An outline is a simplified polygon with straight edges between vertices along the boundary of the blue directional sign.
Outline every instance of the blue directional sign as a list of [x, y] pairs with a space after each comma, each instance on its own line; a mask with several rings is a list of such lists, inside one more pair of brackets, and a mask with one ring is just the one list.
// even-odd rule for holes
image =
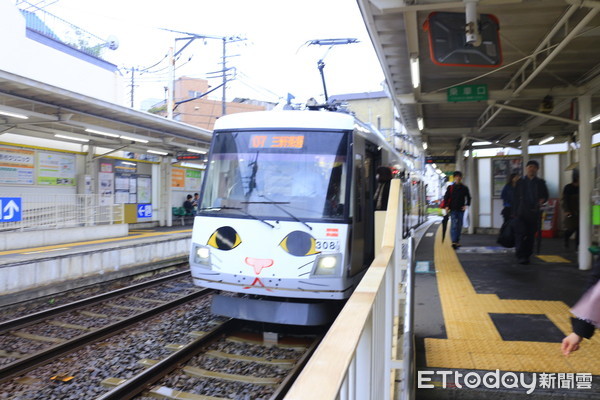
[[147, 218], [152, 217], [152, 205], [150, 204], [138, 204], [137, 207], [137, 214], [138, 218]]
[[22, 205], [21, 198], [17, 197], [13, 198], [7, 197], [0, 197], [0, 222], [8, 222], [21, 221], [22, 217]]

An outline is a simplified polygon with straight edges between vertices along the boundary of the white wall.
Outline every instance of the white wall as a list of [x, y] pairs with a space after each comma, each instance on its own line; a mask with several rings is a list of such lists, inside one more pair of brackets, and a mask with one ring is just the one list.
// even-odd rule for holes
[[75, 57], [26, 37], [26, 29], [25, 18], [15, 6], [13, 0], [0, 0], [0, 55], [0, 70], [8, 72], [64, 89], [116, 104], [125, 105], [125, 84], [118, 71], [111, 71]]

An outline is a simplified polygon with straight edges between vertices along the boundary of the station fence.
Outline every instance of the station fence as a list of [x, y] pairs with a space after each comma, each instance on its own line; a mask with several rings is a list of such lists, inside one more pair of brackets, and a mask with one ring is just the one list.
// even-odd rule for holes
[[349, 299], [315, 352], [286, 395], [285, 400], [389, 400], [411, 400], [415, 398], [415, 360], [413, 323], [414, 297], [414, 240], [411, 234], [403, 239], [403, 200], [400, 180], [392, 180], [381, 248], [356, 289]]
[[21, 221], [3, 222], [0, 226], [0, 232], [43, 230], [93, 226], [120, 223], [124, 222], [124, 208], [122, 204], [102, 204], [106, 199], [101, 199], [99, 194], [48, 194], [44, 195], [16, 194], [11, 197], [21, 197]]

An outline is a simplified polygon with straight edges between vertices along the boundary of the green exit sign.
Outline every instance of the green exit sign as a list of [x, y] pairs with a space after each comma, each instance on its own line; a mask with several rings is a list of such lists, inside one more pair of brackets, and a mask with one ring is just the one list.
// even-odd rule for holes
[[448, 102], [459, 102], [480, 101], [484, 101], [488, 99], [488, 90], [487, 85], [483, 84], [479, 85], [464, 85], [452, 87], [447, 90], [447, 98]]

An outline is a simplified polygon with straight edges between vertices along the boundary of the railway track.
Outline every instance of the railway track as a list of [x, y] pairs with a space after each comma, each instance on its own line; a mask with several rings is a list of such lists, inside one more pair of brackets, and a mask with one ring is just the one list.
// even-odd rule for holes
[[316, 335], [287, 337], [275, 335], [278, 340], [265, 342], [260, 334], [250, 333], [240, 323], [213, 316], [209, 310], [208, 291], [194, 287], [189, 279], [189, 271], [113, 291], [44, 311], [0, 323], [0, 397], [17, 400], [80, 399], [178, 398], [201, 399], [281, 399], [321, 338]]
[[128, 380], [113, 378], [106, 379], [102, 384], [116, 387], [97, 400], [114, 400], [158, 398], [163, 399], [213, 400], [238, 399], [244, 400], [261, 399], [277, 400], [283, 397], [316, 348], [322, 337], [317, 335], [301, 338], [284, 338], [276, 343], [263, 340], [259, 335], [240, 331], [240, 323], [231, 320], [220, 325], [214, 331], [204, 333], [163, 360], [140, 359], [139, 363], [148, 367], [142, 372]]
[[177, 263], [167, 266], [161, 265], [160, 267], [138, 274], [95, 284], [79, 287], [45, 296], [33, 299], [21, 301], [14, 303], [2, 305], [0, 315], [0, 323], [19, 318], [24, 315], [34, 314], [39, 312], [48, 310], [96, 296], [100, 294], [117, 290], [129, 286], [134, 286], [149, 281], [177, 274], [183, 275], [189, 271], [189, 266], [187, 262], [184, 263]]
[[21, 374], [75, 350], [90, 343], [112, 335], [138, 322], [207, 295], [210, 291], [194, 287], [189, 280], [189, 273], [184, 272], [135, 285], [51, 309], [0, 323], [0, 383]]

